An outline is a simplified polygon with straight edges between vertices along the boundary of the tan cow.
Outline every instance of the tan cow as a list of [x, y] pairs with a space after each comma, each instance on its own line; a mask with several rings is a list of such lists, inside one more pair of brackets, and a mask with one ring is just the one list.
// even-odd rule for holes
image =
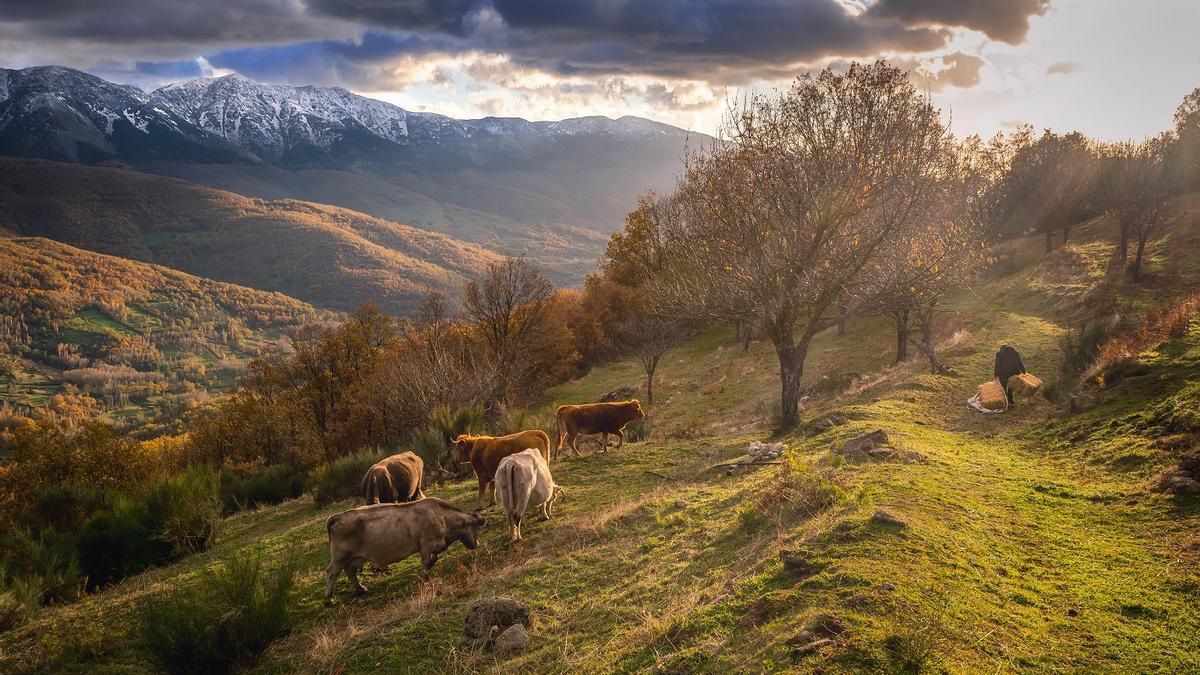
[[455, 440], [455, 455], [458, 462], [471, 464], [478, 478], [478, 505], [480, 509], [484, 508], [484, 496], [487, 489], [491, 485], [491, 504], [496, 502], [494, 484], [495, 472], [501, 460], [505, 457], [528, 448], [537, 448], [549, 463], [550, 441], [548, 435], [540, 430], [528, 430], [500, 437], [461, 435]]
[[368, 469], [361, 482], [360, 488], [365, 504], [384, 503], [400, 503], [425, 498], [422, 488], [424, 473], [424, 462], [416, 453], [406, 451], [385, 458]]
[[524, 513], [529, 506], [541, 506], [543, 520], [548, 520], [552, 515], [554, 503], [564, 490], [554, 482], [547, 462], [538, 449], [530, 448], [503, 458], [498, 466], [495, 477], [495, 491], [506, 514], [512, 540], [518, 542], [521, 538], [521, 525]]
[[598, 403], [575, 405], [562, 405], [557, 410], [557, 436], [554, 455], [556, 459], [565, 441], [577, 456], [579, 452], [576, 446], [576, 437], [581, 434], [603, 434], [603, 448], [607, 451], [609, 434], [615, 434], [618, 439], [618, 449], [624, 444], [623, 428], [630, 422], [642, 419], [646, 416], [640, 405], [637, 399], [620, 402]]
[[426, 577], [437, 560], [437, 556], [457, 540], [470, 550], [476, 549], [478, 531], [487, 521], [478, 514], [465, 511], [441, 499], [428, 498], [410, 503], [367, 505], [332, 515], [326, 520], [331, 560], [326, 572], [325, 603], [330, 605], [335, 582], [344, 570], [358, 596], [367, 590], [357, 576], [367, 561], [383, 566], [400, 561], [415, 553], [420, 553], [423, 565], [421, 576]]

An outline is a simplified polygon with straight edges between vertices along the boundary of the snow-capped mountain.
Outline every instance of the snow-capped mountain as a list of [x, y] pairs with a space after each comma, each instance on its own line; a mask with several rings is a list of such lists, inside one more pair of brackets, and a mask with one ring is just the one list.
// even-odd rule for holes
[[83, 72], [63, 67], [50, 66], [15, 70], [0, 69], [0, 154], [39, 157], [71, 161], [94, 162], [112, 159], [181, 159], [189, 161], [227, 161], [254, 159], [248, 153], [196, 127], [169, 109], [150, 101], [147, 95], [134, 87], [117, 85]]
[[547, 145], [564, 138], [614, 139], [635, 142], [662, 140], [675, 144], [687, 134], [682, 129], [635, 117], [610, 118], [595, 116], [551, 122], [532, 122], [517, 118], [459, 120], [433, 113], [413, 112], [339, 88], [261, 84], [238, 75], [195, 79], [165, 86], [148, 94], [132, 86], [114, 84], [81, 71], [53, 66], [0, 71], [0, 154], [86, 162], [117, 160], [135, 163], [162, 160], [208, 163], [246, 161], [293, 166], [338, 168], [353, 165], [448, 168], [498, 165], [542, 155]]
[[605, 135], [634, 139], [649, 136], [681, 136], [686, 132], [671, 126], [629, 116], [615, 120], [597, 116], [571, 119], [555, 122], [530, 122], [522, 119], [491, 117], [473, 120], [459, 120], [433, 113], [411, 112], [389, 103], [360, 96], [339, 88], [260, 84], [236, 74], [218, 78], [201, 78], [166, 86], [149, 94], [150, 101], [171, 111], [195, 125], [270, 160], [278, 160], [302, 149], [320, 149], [334, 156], [345, 155], [342, 144], [359, 145], [364, 143], [376, 145], [368, 155], [376, 154], [387, 145], [426, 145], [480, 140], [526, 142], [551, 139], [558, 136]]

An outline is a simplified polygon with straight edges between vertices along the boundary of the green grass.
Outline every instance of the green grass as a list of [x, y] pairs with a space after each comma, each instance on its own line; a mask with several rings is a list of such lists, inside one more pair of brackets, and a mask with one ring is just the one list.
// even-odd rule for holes
[[[418, 581], [416, 558], [367, 575], [368, 595], [355, 600], [341, 579], [332, 609], [321, 606], [322, 570], [327, 561], [324, 518], [350, 502], [319, 508], [308, 497], [225, 520], [212, 550], [131, 579], [79, 603], [45, 610], [23, 627], [0, 636], [0, 669], [136, 672], [148, 667], [147, 655], [134, 643], [133, 606], [139, 599], [199, 583], [199, 571], [232, 552], [252, 547], [301, 557], [296, 631], [269, 648], [257, 672], [758, 672], [762, 671], [895, 672], [914, 666], [956, 672], [1186, 672], [1200, 669], [1200, 502], [1159, 495], [1150, 486], [1179, 454], [1159, 441], [1169, 422], [1200, 404], [1200, 331], [1140, 357], [1145, 369], [1109, 388], [1093, 409], [1070, 416], [1043, 400], [1023, 400], [1006, 415], [984, 416], [965, 407], [965, 399], [990, 375], [993, 351], [1001, 341], [1017, 345], [1031, 371], [1053, 381], [1059, 370], [1058, 338], [1076, 319], [1063, 308], [1095, 291], [1104, 244], [1083, 240], [1074, 264], [1051, 279], [1026, 241], [1027, 269], [947, 303], [944, 358], [962, 377], [933, 377], [919, 358], [891, 367], [892, 336], [878, 320], [857, 320], [846, 337], [824, 332], [815, 342], [805, 380], [852, 370], [866, 374], [850, 391], [813, 400], [805, 419], [842, 411], [852, 422], [814, 437], [788, 436], [789, 456], [838, 487], [841, 500], [811, 516], [788, 509], [801, 488], [781, 489], [785, 469], [774, 465], [732, 476], [708, 468], [744, 453], [747, 442], [766, 436], [777, 389], [773, 351], [761, 342], [743, 354], [725, 331], [709, 333], [664, 357], [652, 418], [655, 440], [559, 461], [552, 470], [568, 492], [553, 521], [527, 524], [524, 542], [511, 544], [495, 508], [475, 554], [455, 545], [442, 558], [431, 581]], [[529, 603], [536, 615], [530, 651], [501, 659], [463, 643], [462, 616], [471, 600], [495, 594]], [[554, 403], [594, 398], [620, 386], [641, 387], [641, 371], [633, 362], [617, 362], [552, 391], [536, 418], [544, 421]], [[833, 461], [830, 446], [881, 427], [896, 448], [920, 454], [919, 463]], [[837, 614], [849, 627], [837, 645], [796, 662], [787, 643], [819, 613]], [[778, 560], [781, 549], [803, 549], [821, 566], [812, 577], [793, 577]], [[427, 490], [465, 506], [474, 503], [470, 482]], [[1154, 274], [1188, 280], [1192, 271], [1165, 259], [1154, 258]], [[884, 509], [906, 522], [901, 529], [871, 523], [874, 511]]]
[[124, 337], [138, 335], [139, 331], [109, 316], [96, 307], [88, 307], [79, 311], [72, 317], [63, 323], [67, 330], [63, 331], [64, 338], [76, 337], [80, 334], [113, 334]]

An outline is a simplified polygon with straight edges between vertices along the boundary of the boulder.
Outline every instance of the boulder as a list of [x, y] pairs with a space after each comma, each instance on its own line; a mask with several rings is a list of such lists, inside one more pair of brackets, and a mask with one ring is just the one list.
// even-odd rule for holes
[[818, 435], [836, 426], [840, 426], [848, 423], [848, 419], [844, 416], [839, 414], [832, 414], [827, 417], [821, 418], [808, 424], [806, 430], [809, 435]]
[[629, 400], [634, 396], [634, 389], [628, 386], [624, 386], [604, 394], [600, 397], [599, 402], [611, 402]]
[[517, 623], [504, 630], [496, 639], [493, 646], [493, 650], [498, 653], [517, 652], [523, 651], [528, 647], [530, 640], [528, 633], [525, 628], [521, 623]]
[[1178, 495], [1183, 494], [1200, 494], [1200, 482], [1193, 478], [1188, 471], [1181, 470], [1169, 473], [1161, 479], [1158, 487], [1160, 491]]
[[482, 598], [469, 605], [464, 621], [466, 635], [472, 639], [487, 639], [493, 635], [493, 628], [502, 633], [512, 626], [519, 624], [527, 628], [532, 628], [532, 620], [528, 606], [518, 601], [507, 598]]
[[885, 447], [888, 442], [888, 438], [885, 432], [880, 429], [864, 435], [859, 436], [843, 443], [836, 451], [839, 454], [846, 456], [853, 456], [864, 455], [871, 450], [880, 447]]

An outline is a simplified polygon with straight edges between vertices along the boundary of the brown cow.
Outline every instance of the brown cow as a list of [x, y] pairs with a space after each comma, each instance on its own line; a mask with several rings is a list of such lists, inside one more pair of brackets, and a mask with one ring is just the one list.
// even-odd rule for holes
[[495, 504], [495, 490], [494, 481], [496, 469], [503, 458], [530, 448], [537, 448], [546, 460], [550, 461], [550, 441], [547, 434], [540, 430], [528, 430], [500, 437], [461, 435], [455, 439], [456, 460], [461, 463], [470, 462], [476, 474], [479, 485], [478, 503], [480, 509], [484, 508], [484, 496], [486, 488], [491, 485], [491, 503]]
[[384, 503], [402, 503], [424, 498], [422, 487], [424, 472], [424, 462], [416, 453], [406, 451], [385, 458], [369, 468], [359, 485], [365, 504]]
[[330, 516], [327, 521], [331, 561], [326, 571], [325, 603], [330, 604], [336, 579], [344, 571], [352, 583], [356, 596], [366, 591], [357, 575], [367, 561], [383, 566], [402, 560], [415, 553], [420, 553], [422, 558], [422, 577], [426, 577], [437, 560], [437, 556], [457, 540], [472, 551], [477, 545], [478, 531], [487, 521], [477, 513], [468, 512], [438, 498], [428, 498], [405, 504], [379, 504], [362, 506]]
[[576, 444], [576, 437], [580, 434], [603, 434], [603, 447], [607, 451], [609, 434], [615, 434], [618, 438], [618, 450], [623, 444], [623, 428], [630, 422], [642, 419], [646, 416], [637, 399], [620, 402], [598, 403], [575, 405], [562, 405], [557, 410], [557, 436], [554, 457], [561, 451], [564, 439], [575, 454], [579, 454]]

